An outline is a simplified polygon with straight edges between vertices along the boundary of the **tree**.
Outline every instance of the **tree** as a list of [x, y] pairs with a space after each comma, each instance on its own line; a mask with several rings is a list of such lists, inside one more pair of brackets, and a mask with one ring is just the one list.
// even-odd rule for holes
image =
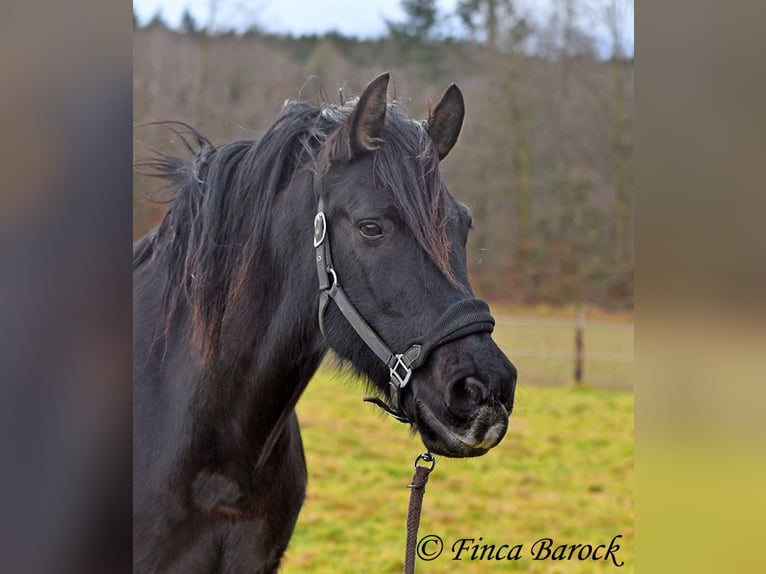
[[615, 196], [615, 254], [619, 262], [630, 262], [630, 240], [631, 236], [630, 223], [631, 217], [632, 139], [629, 127], [629, 114], [627, 109], [631, 105], [628, 97], [629, 89], [628, 69], [625, 60], [624, 47], [623, 12], [634, 8], [632, 0], [608, 0], [603, 10], [604, 21], [608, 29], [612, 46], [609, 64], [611, 68], [612, 100], [610, 108], [612, 177]]
[[402, 0], [401, 5], [407, 17], [405, 21], [401, 23], [397, 23], [386, 20], [386, 25], [390, 35], [396, 39], [420, 43], [425, 43], [433, 39], [435, 34], [435, 29], [438, 19], [438, 10], [436, 4], [436, 0]]
[[502, 23], [514, 14], [513, 0], [459, 0], [456, 11], [459, 18], [472, 34], [483, 33], [489, 46], [498, 49], [500, 45]]
[[[525, 46], [533, 31], [528, 18], [517, 10], [513, 0], [460, 0], [457, 6], [457, 14], [465, 26], [476, 36], [482, 37], [488, 46], [494, 49], [487, 54], [496, 73], [492, 75], [488, 88], [494, 96], [491, 100], [491, 114], [495, 121], [487, 128], [498, 132], [494, 137], [500, 143], [497, 147], [503, 157], [496, 160], [509, 167], [508, 176], [502, 187], [503, 193], [514, 205], [514, 217], [516, 224], [513, 250], [508, 250], [510, 255], [508, 267], [520, 271], [529, 267], [533, 249], [532, 196], [532, 167], [535, 156], [530, 120], [534, 101], [528, 95]], [[523, 285], [525, 293], [532, 290], [527, 284], [528, 278], [523, 274], [516, 282]]]
[[161, 9], [158, 9], [148, 23], [146, 27], [151, 29], [152, 28], [167, 28], [167, 26], [162, 15]]
[[187, 6], [184, 10], [181, 20], [181, 31], [192, 35], [197, 34], [200, 30], [195, 19]]

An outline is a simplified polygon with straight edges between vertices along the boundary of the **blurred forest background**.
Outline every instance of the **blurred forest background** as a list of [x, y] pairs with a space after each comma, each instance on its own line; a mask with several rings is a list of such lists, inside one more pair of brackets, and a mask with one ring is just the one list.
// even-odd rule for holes
[[[475, 228], [469, 240], [469, 267], [476, 293], [498, 303], [564, 305], [586, 303], [621, 311], [633, 308], [633, 131], [634, 55], [625, 45], [633, 30], [624, 30], [624, 10], [633, 10], [633, 0], [553, 0], [554, 9], [546, 19], [534, 17], [511, 0], [459, 0], [454, 14], [441, 13], [435, 0], [401, 0], [405, 19], [386, 22], [387, 34], [375, 39], [358, 39], [334, 33], [298, 37], [264, 32], [257, 24], [237, 31], [197, 22], [187, 10], [179, 27], [171, 29], [159, 15], [141, 24], [134, 15], [134, 124], [160, 120], [182, 120], [201, 130], [213, 143], [258, 137], [276, 116], [286, 99], [337, 102], [339, 88], [346, 96], [358, 93], [377, 73], [391, 71], [394, 94], [415, 117], [425, 117], [427, 101], [436, 102], [450, 83], [457, 83], [465, 95], [467, 111], [461, 139], [441, 168], [451, 192], [473, 210]], [[166, 205], [156, 180], [136, 175], [134, 186], [134, 237], [139, 237], [159, 222]], [[135, 156], [144, 157], [154, 148], [183, 152], [167, 131], [144, 127], [135, 129]], [[448, 34], [440, 24], [446, 17], [457, 23]]]

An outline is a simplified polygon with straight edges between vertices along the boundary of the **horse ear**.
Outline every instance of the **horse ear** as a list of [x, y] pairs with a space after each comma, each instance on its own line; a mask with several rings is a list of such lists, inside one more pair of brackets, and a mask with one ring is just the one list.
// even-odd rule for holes
[[428, 124], [428, 132], [433, 141], [440, 160], [444, 159], [455, 144], [461, 130], [465, 112], [465, 108], [463, 96], [457, 85], [451, 84], [433, 111], [429, 111]]
[[346, 121], [351, 157], [375, 150], [385, 121], [387, 101], [387, 89], [390, 75], [387, 71], [371, 81], [360, 97], [356, 106]]

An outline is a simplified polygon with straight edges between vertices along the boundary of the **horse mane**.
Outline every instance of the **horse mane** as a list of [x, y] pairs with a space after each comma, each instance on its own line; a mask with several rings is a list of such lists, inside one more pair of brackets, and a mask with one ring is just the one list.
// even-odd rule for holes
[[[213, 356], [219, 348], [224, 314], [236, 299], [263, 250], [271, 222], [274, 197], [288, 185], [303, 165], [314, 169], [322, 142], [335, 146], [342, 145], [346, 130], [340, 128], [357, 103], [355, 97], [339, 106], [288, 101], [272, 125], [257, 139], [236, 141], [216, 146], [191, 126], [178, 122], [158, 122], [174, 131], [192, 157], [186, 159], [157, 151], [154, 156], [136, 163], [144, 174], [164, 179], [174, 191], [170, 205], [158, 228], [134, 247], [134, 269], [150, 257], [161, 256], [167, 271], [164, 298], [166, 338], [182, 300], [191, 304], [194, 337], [200, 344], [206, 358]], [[373, 177], [375, 188], [388, 190], [404, 221], [419, 244], [445, 276], [454, 281], [450, 263], [450, 245], [447, 233], [449, 211], [448, 194], [440, 176], [438, 157], [424, 123], [410, 119], [398, 103], [390, 103], [379, 145], [373, 152]]]

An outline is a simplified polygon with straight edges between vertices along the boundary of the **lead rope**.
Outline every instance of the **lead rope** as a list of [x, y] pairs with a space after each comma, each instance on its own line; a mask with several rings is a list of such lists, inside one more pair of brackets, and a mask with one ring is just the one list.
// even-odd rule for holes
[[[436, 461], [432, 453], [428, 451], [419, 455], [415, 460], [414, 466], [415, 470], [412, 481], [408, 486], [411, 489], [407, 517], [407, 534], [404, 567], [404, 574], [414, 574], [415, 566], [416, 549], [422, 504], [426, 486], [429, 476], [435, 465]], [[430, 464], [430, 466], [419, 466], [417, 462], [422, 461]]]

